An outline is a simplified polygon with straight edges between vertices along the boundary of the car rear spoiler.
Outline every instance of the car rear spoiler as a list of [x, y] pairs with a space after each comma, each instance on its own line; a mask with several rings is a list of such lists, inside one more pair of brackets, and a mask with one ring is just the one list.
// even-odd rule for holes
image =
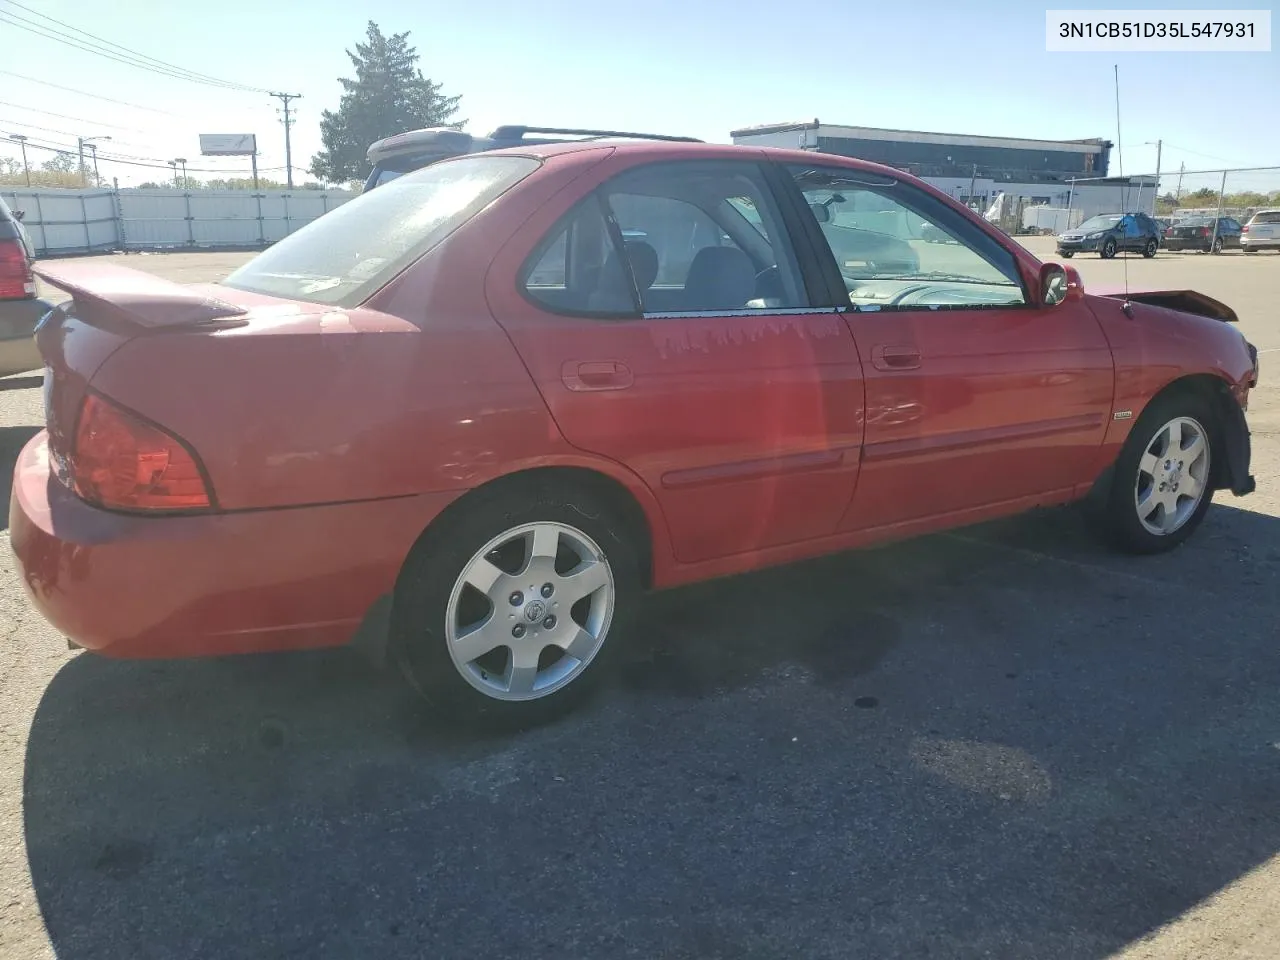
[[39, 263], [34, 269], [35, 274], [53, 286], [71, 295], [82, 318], [97, 325], [108, 326], [114, 322], [150, 330], [166, 328], [215, 324], [245, 314], [242, 307], [200, 294], [185, 286], [138, 270], [100, 261], [78, 262]]
[[1100, 294], [1111, 298], [1144, 303], [1186, 313], [1198, 315], [1227, 322], [1238, 322], [1238, 316], [1234, 310], [1220, 301], [1193, 290], [1171, 290], [1173, 291], [1106, 292]]

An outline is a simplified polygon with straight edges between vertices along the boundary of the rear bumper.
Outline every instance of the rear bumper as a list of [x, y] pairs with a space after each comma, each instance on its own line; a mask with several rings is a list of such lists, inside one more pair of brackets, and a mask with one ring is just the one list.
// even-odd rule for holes
[[1190, 250], [1209, 251], [1211, 247], [1211, 238], [1166, 238], [1161, 242], [1164, 249], [1172, 251]]
[[1241, 245], [1243, 249], [1280, 249], [1280, 237], [1272, 238], [1261, 238], [1241, 237]]
[[24, 587], [37, 609], [74, 643], [107, 656], [133, 658], [198, 656], [338, 646], [349, 643], [375, 601], [391, 592], [401, 565], [418, 534], [454, 495], [438, 494], [348, 504], [182, 517], [139, 517], [101, 510], [82, 501], [50, 476], [46, 433], [42, 432], [27, 443], [16, 463], [10, 507], [11, 542]]

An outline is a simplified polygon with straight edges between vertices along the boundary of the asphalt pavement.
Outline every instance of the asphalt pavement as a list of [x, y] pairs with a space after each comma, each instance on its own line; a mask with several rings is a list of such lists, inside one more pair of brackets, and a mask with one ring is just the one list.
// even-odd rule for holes
[[[578, 958], [920, 958], [1273, 957], [1280, 954], [1280, 669], [1280, 394], [1268, 368], [1280, 365], [1280, 255], [1188, 255], [1073, 261], [1089, 282], [1201, 288], [1238, 308], [1246, 334], [1263, 350], [1262, 384], [1251, 407], [1258, 493], [1240, 500], [1224, 492], [1194, 540], [1170, 555], [1141, 559], [1114, 555], [1088, 535], [1074, 510], [1058, 510], [656, 595], [647, 605], [622, 681], [587, 709], [540, 731], [483, 739], [428, 720], [403, 686], [344, 651], [180, 662], [117, 662], [71, 651], [26, 603], [4, 539], [0, 565], [0, 957], [25, 958]], [[41, 423], [39, 379], [0, 380], [0, 454], [6, 494], [13, 455]], [[123, 263], [186, 280], [215, 278], [246, 258], [243, 253], [120, 257]]]

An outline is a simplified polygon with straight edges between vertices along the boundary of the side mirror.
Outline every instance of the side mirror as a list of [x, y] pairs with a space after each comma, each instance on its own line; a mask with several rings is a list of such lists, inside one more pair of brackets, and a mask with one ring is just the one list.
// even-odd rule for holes
[[809, 206], [814, 216], [818, 223], [829, 223], [831, 219], [830, 209], [826, 204], [818, 203], [811, 203]]
[[1083, 298], [1084, 293], [1082, 281], [1078, 272], [1072, 267], [1056, 263], [1047, 263], [1042, 266], [1040, 273], [1040, 294], [1042, 306], [1055, 306], [1069, 300], [1077, 300]]

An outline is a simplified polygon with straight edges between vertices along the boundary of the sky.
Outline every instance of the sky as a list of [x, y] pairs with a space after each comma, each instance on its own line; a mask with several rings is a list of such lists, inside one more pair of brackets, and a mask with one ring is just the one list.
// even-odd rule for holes
[[[459, 118], [479, 134], [503, 123], [616, 128], [679, 134], [728, 143], [731, 129], [757, 124], [818, 118], [825, 123], [1043, 139], [1104, 138], [1119, 142], [1124, 173], [1154, 173], [1160, 139], [1162, 172], [1280, 164], [1280, 133], [1274, 92], [1280, 87], [1280, 53], [1111, 53], [1050, 53], [1045, 51], [1045, 6], [1007, 0], [901, 0], [891, 4], [804, 0], [651, 0], [638, 4], [569, 0], [548, 4], [496, 0], [430, 4], [405, 0], [275, 0], [227, 0], [197, 5], [149, 0], [0, 0], [0, 11], [68, 33], [31, 10], [152, 58], [251, 87], [302, 94], [292, 138], [296, 183], [309, 178], [304, 169], [320, 146], [319, 115], [340, 101], [339, 77], [353, 74], [346, 54], [373, 19], [385, 33], [409, 31], [425, 74], [462, 98]], [[32, 142], [74, 146], [76, 136], [111, 135], [99, 145], [101, 172], [125, 185], [171, 176], [163, 161], [184, 156], [190, 171], [248, 169], [244, 159], [199, 157], [199, 133], [256, 133], [263, 173], [283, 180], [284, 138], [277, 99], [164, 77], [24, 31], [3, 16], [0, 20], [0, 135], [26, 134]], [[1216, 4], [1200, 0], [1185, 9], [1272, 8], [1255, 0]], [[161, 170], [110, 162], [108, 155], [159, 163]], [[1120, 132], [1118, 138], [1113, 66], [1120, 70]], [[1170, 8], [1132, 0], [1123, 9]], [[16, 145], [0, 141], [0, 155], [17, 156]], [[53, 155], [31, 150], [32, 165]], [[1262, 176], [1280, 188], [1280, 173]]]

